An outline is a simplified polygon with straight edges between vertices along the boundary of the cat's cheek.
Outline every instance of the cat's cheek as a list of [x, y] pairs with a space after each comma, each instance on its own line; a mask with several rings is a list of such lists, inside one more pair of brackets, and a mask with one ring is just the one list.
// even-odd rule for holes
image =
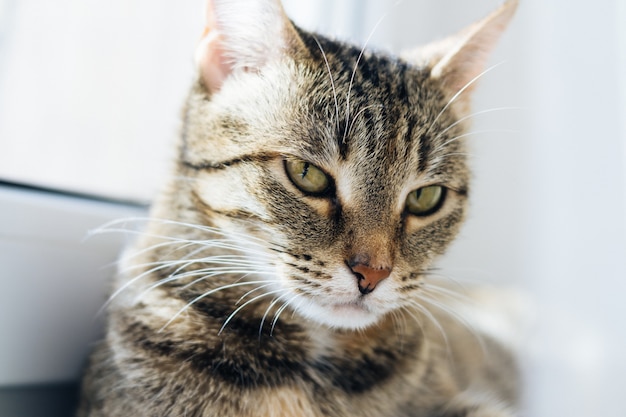
[[214, 172], [203, 176], [197, 181], [196, 193], [202, 205], [206, 206], [209, 211], [229, 217], [237, 217], [246, 216], [250, 218], [254, 218], [267, 219], [268, 217], [265, 206], [259, 203], [256, 199], [252, 198], [245, 188], [241, 184], [241, 173], [235, 168], [226, 170]]

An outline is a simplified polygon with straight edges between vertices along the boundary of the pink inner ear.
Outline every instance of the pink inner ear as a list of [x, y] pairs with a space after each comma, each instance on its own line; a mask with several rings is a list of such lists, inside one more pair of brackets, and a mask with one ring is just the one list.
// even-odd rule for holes
[[285, 15], [279, 0], [205, 0], [205, 29], [196, 53], [196, 60], [202, 81], [211, 94], [219, 91], [233, 72], [250, 70], [254, 72], [260, 71], [268, 62], [284, 57], [288, 45], [296, 45], [297, 34]]
[[206, 26], [203, 35], [196, 51], [196, 61], [199, 67], [200, 73], [203, 81], [208, 90], [212, 93], [218, 92], [224, 81], [232, 71], [232, 66], [228, 63], [222, 48], [222, 37], [217, 30]]

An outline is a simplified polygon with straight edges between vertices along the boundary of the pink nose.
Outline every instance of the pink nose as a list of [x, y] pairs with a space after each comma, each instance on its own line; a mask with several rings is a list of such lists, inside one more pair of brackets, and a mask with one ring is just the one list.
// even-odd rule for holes
[[353, 261], [348, 263], [349, 267], [357, 278], [358, 287], [360, 292], [365, 295], [373, 291], [379, 282], [389, 277], [391, 271], [390, 267], [373, 268], [367, 264]]

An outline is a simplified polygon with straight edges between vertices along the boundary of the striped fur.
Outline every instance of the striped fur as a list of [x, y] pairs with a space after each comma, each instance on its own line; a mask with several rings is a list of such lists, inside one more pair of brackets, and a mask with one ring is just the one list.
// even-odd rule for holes
[[[157, 200], [137, 242], [122, 261], [109, 308], [106, 337], [93, 354], [85, 379], [79, 416], [212, 416], [229, 417], [282, 416], [513, 417], [517, 381], [510, 353], [445, 311], [446, 291], [429, 283], [432, 262], [453, 241], [465, 216], [470, 187], [463, 135], [467, 132], [468, 98], [464, 92], [484, 65], [483, 59], [468, 68], [466, 57], [478, 50], [490, 49], [516, 5], [512, 2], [457, 37], [454, 49], [427, 49], [407, 55], [408, 59], [370, 52], [295, 28], [285, 17], [279, 4], [271, 0], [253, 2], [261, 15], [251, 35], [229, 20], [226, 1], [209, 2], [209, 28], [198, 52], [199, 74], [185, 104], [178, 163], [168, 185]], [[291, 182], [283, 164], [287, 157], [307, 161], [328, 175], [331, 186], [323, 196], [308, 195]], [[420, 217], [406, 211], [407, 194], [431, 184], [445, 187], [445, 200], [434, 212]], [[352, 270], [353, 259], [372, 269], [385, 267], [391, 272], [370, 292], [359, 291], [361, 276]], [[254, 47], [246, 47], [247, 36], [261, 36], [264, 27], [274, 27], [272, 39], [254, 38]]]

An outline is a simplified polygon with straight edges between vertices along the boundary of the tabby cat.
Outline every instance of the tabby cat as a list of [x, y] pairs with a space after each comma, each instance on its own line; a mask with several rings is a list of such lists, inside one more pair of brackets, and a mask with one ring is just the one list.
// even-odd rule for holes
[[123, 257], [108, 312], [106, 336], [92, 355], [84, 381], [79, 416], [274, 417], [358, 416], [363, 417], [503, 417], [516, 415], [517, 378], [511, 353], [446, 310], [448, 289], [431, 285], [432, 261], [444, 252], [457, 233], [466, 213], [470, 177], [463, 139], [469, 117], [469, 94], [484, 69], [488, 55], [516, 9], [517, 0], [508, 1], [492, 14], [456, 35], [399, 57], [366, 51], [298, 28], [286, 16], [278, 0], [208, 0], [206, 27], [196, 53], [198, 74], [186, 101], [176, 167], [131, 250]]

